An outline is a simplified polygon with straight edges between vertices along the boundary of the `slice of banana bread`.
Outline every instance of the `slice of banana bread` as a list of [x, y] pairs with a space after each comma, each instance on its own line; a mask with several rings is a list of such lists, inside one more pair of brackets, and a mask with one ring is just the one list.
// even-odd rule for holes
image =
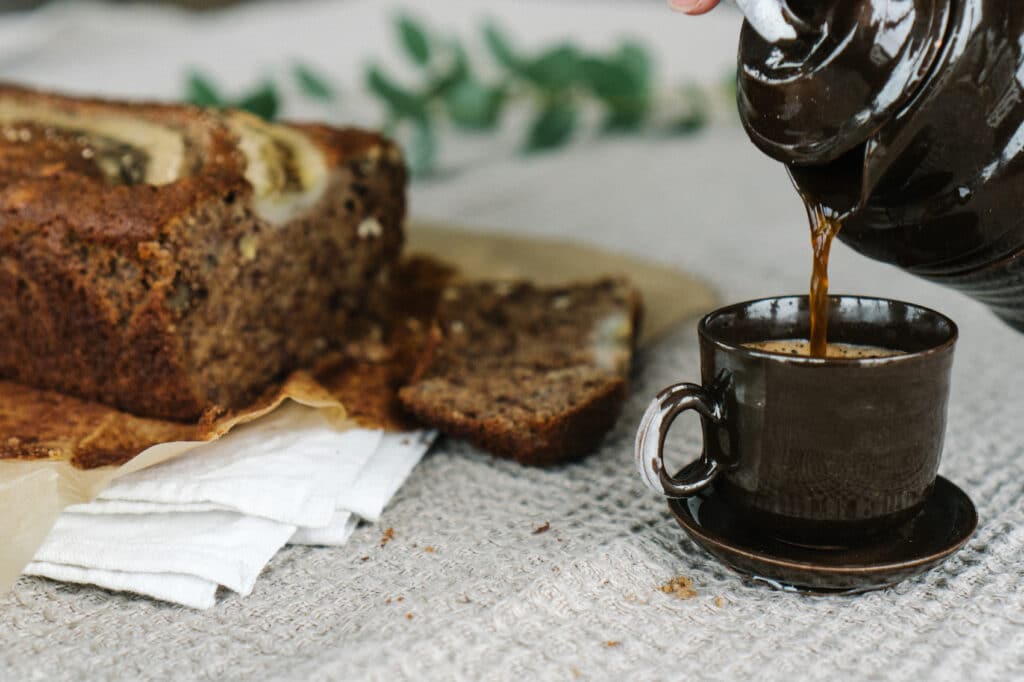
[[344, 339], [346, 323], [374, 294], [401, 248], [406, 174], [400, 152], [392, 143], [373, 133], [315, 125], [273, 125], [241, 112], [71, 98], [0, 85], [0, 345], [0, 377], [105, 403], [139, 415], [185, 420], [246, 404], [272, 383]]
[[607, 279], [555, 288], [539, 288], [526, 283], [475, 283], [445, 288], [430, 341], [411, 383], [399, 391], [400, 403], [418, 419], [451, 435], [463, 437], [487, 450], [532, 465], [547, 466], [593, 451], [614, 423], [624, 402], [640, 312], [640, 299], [633, 289], [621, 280]]

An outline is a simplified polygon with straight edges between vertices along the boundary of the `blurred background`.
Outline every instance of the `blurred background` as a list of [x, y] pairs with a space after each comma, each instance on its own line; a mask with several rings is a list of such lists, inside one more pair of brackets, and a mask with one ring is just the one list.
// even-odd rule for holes
[[[0, 1], [0, 79], [77, 94], [243, 107], [271, 119], [309, 119], [381, 129], [400, 140], [416, 173], [410, 189], [412, 218], [521, 234], [567, 237], [658, 260], [706, 277], [728, 300], [806, 291], [811, 266], [806, 217], [782, 167], [753, 148], [738, 122], [734, 97], [735, 57], [741, 16], [727, 4], [700, 18], [674, 14], [663, 0], [290, 0], [146, 2], [84, 0]], [[951, 294], [836, 247], [832, 270], [833, 290], [892, 296], [941, 306]]]
[[489, 154], [508, 147], [505, 134], [516, 129], [519, 152], [544, 152], [596, 137], [635, 136], [689, 137], [724, 119], [734, 124], [733, 58], [738, 15], [727, 9], [688, 25], [670, 14], [661, 0], [560, 1], [556, 0], [445, 0], [392, 2], [384, 0], [289, 0], [245, 2], [185, 0], [156, 2], [8, 1], [0, 20], [0, 69], [5, 79], [66, 91], [122, 97], [188, 101], [204, 105], [243, 107], [267, 118], [311, 118], [383, 128], [405, 142], [418, 179], [453, 170], [468, 161], [458, 137], [475, 136]]

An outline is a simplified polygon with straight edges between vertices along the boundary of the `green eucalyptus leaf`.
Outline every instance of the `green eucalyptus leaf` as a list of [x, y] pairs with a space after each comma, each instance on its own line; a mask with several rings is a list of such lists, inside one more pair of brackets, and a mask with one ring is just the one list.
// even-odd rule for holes
[[608, 111], [603, 124], [603, 131], [612, 133], [633, 132], [641, 129], [648, 118], [651, 110], [651, 99], [647, 93], [639, 93], [632, 96], [626, 96], [622, 98], [607, 102]]
[[635, 80], [631, 71], [616, 61], [591, 57], [580, 60], [580, 69], [589, 87], [596, 97], [607, 102], [613, 102], [627, 98], [634, 97], [642, 88]]
[[642, 107], [638, 106], [632, 109], [622, 108], [610, 110], [603, 121], [603, 131], [609, 133], [629, 133], [639, 131], [643, 126], [647, 119], [648, 113], [646, 106]]
[[335, 99], [335, 92], [328, 79], [307, 64], [298, 63], [293, 66], [293, 76], [301, 92], [309, 98], [324, 101], [331, 101]]
[[563, 44], [548, 49], [533, 61], [526, 65], [523, 75], [537, 86], [550, 93], [559, 93], [582, 79], [580, 66], [582, 57], [579, 52], [573, 45]]
[[232, 104], [237, 108], [248, 111], [270, 122], [276, 118], [280, 104], [280, 98], [275, 85], [270, 82], [265, 82], [256, 89], [243, 96]]
[[451, 45], [451, 63], [450, 68], [431, 83], [427, 90], [427, 97], [441, 96], [446, 97], [449, 90], [464, 81], [472, 78], [471, 68], [465, 51], [459, 41], [454, 41]]
[[498, 63], [514, 73], [523, 72], [526, 61], [519, 55], [506, 36], [496, 24], [488, 22], [484, 28], [484, 36], [485, 42], [491, 53]]
[[468, 78], [471, 76], [472, 72], [468, 56], [461, 42], [457, 40], [453, 40], [450, 46], [452, 53], [452, 66], [449, 75], [451, 82], [456, 83]]
[[395, 118], [402, 118], [407, 117], [419, 119], [426, 117], [426, 103], [421, 96], [397, 84], [379, 68], [372, 64], [368, 69], [366, 75], [366, 87], [386, 104]]
[[681, 135], [690, 135], [704, 128], [708, 124], [710, 116], [710, 104], [706, 94], [698, 85], [688, 85], [683, 90], [686, 107], [686, 112], [672, 124], [670, 132]]
[[401, 44], [408, 55], [414, 62], [422, 66], [430, 63], [431, 53], [431, 45], [426, 28], [417, 20], [407, 14], [402, 14], [397, 19], [397, 27]]
[[604, 123], [604, 130], [608, 132], [630, 132], [640, 129], [647, 117], [650, 107], [650, 95], [647, 84], [642, 75], [621, 61], [618, 56], [608, 59], [591, 57], [581, 61], [581, 69], [593, 94], [604, 103], [607, 113]]
[[650, 86], [652, 71], [652, 59], [644, 46], [634, 41], [625, 41], [619, 47], [614, 57], [615, 61], [630, 72], [635, 82], [647, 90]]
[[446, 94], [445, 99], [446, 109], [453, 123], [461, 128], [469, 130], [488, 130], [496, 127], [505, 99], [504, 88], [487, 86], [474, 79], [466, 79], [454, 85]]
[[219, 94], [217, 88], [209, 78], [196, 71], [192, 71], [187, 75], [186, 85], [185, 100], [189, 103], [197, 106], [208, 107], [222, 107], [225, 103], [223, 99]]
[[525, 150], [529, 152], [551, 150], [564, 146], [571, 138], [576, 128], [579, 116], [576, 108], [570, 102], [560, 99], [549, 101], [533, 121], [530, 128], [525, 146]]
[[436, 134], [429, 118], [424, 118], [415, 120], [408, 156], [411, 172], [416, 176], [422, 177], [432, 172], [436, 162], [438, 143]]

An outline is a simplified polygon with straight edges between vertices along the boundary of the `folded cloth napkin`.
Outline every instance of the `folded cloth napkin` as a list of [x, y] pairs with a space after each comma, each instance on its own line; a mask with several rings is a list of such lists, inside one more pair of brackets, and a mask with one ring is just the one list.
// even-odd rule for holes
[[179, 511], [231, 510], [298, 526], [323, 527], [329, 523], [335, 510], [339, 488], [347, 488], [377, 449], [383, 432], [363, 429], [338, 430], [316, 410], [292, 403], [255, 422], [239, 427], [226, 437], [203, 446], [177, 459], [116, 479], [93, 503], [69, 507], [71, 513], [141, 513]]
[[336, 509], [329, 524], [323, 528], [307, 527], [299, 528], [289, 541], [293, 544], [330, 545], [343, 545], [353, 531], [359, 518], [374, 522], [378, 521], [384, 507], [401, 486], [436, 437], [436, 431], [415, 432], [382, 434], [379, 446], [368, 463], [362, 469], [354, 482], [339, 486]]
[[294, 532], [295, 526], [229, 512], [200, 512], [183, 514], [101, 515], [63, 514], [25, 571], [30, 574], [75, 582], [91, 582], [107, 588], [137, 592], [196, 608], [213, 606], [217, 586], [222, 585], [243, 595], [250, 594], [260, 572]]
[[284, 544], [344, 545], [362, 517], [374, 522], [433, 442], [436, 433], [425, 431], [391, 434], [365, 429], [342, 429], [333, 425], [317, 410], [289, 403], [268, 416], [237, 429], [220, 440], [199, 447], [180, 458], [118, 479], [92, 503], [67, 508], [24, 573], [69, 582], [94, 584], [112, 590], [129, 591], [195, 608], [213, 607], [218, 585], [247, 596], [265, 565]]

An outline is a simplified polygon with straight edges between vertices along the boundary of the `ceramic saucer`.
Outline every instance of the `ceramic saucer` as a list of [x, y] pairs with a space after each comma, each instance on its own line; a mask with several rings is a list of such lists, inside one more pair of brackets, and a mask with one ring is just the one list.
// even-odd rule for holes
[[743, 524], [714, 493], [682, 500], [671, 500], [669, 506], [677, 521], [696, 543], [729, 566], [754, 580], [784, 590], [815, 593], [857, 593], [886, 587], [936, 567], [963, 546], [977, 526], [977, 513], [969, 497], [951, 482], [939, 476], [932, 494], [919, 514], [901, 526], [861, 546], [846, 548], [815, 549], [784, 542]]

